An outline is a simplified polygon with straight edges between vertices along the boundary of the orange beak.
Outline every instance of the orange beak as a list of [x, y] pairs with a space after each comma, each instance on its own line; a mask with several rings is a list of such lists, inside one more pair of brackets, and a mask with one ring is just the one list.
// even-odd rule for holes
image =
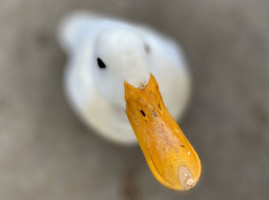
[[160, 182], [164, 185], [172, 189], [179, 190], [188, 190], [196, 184], [201, 174], [201, 162], [196, 152], [185, 136], [184, 134], [166, 108], [164, 104], [160, 93], [158, 84], [153, 75], [151, 74], [148, 84], [143, 88], [136, 88], [126, 82], [124, 84], [125, 89], [126, 111], [128, 118], [142, 150], [149, 167], [156, 178]]

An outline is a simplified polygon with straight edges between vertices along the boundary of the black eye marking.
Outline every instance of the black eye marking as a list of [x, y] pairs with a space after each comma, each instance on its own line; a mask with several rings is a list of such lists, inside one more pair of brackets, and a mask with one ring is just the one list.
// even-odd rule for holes
[[146, 43], [144, 46], [146, 53], [150, 53], [151, 49], [150, 48]]
[[142, 110], [140, 110], [141, 114], [145, 117], [146, 115], [144, 111]]
[[101, 69], [106, 68], [106, 66], [103, 61], [99, 58], [97, 58], [97, 61], [99, 68], [103, 68]]

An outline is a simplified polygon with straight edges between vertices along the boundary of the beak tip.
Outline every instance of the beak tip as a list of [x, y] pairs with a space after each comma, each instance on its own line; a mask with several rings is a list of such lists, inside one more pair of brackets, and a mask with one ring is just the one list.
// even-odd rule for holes
[[190, 178], [186, 180], [186, 188], [185, 189], [187, 190], [195, 186], [196, 185], [196, 181], [192, 178]]
[[196, 185], [196, 181], [193, 177], [190, 172], [187, 168], [188, 167], [182, 166], [179, 169], [178, 173], [179, 179], [179, 181], [181, 185], [184, 190], [187, 190], [191, 188]]

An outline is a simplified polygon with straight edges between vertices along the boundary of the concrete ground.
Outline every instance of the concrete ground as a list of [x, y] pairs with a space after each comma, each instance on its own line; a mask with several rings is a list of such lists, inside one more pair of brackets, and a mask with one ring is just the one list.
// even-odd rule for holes
[[[154, 0], [38, 0], [1, 0], [0, 9], [0, 200], [7, 200], [75, 200], [89, 199], [94, 200], [143, 200], [182, 199], [186, 200], [203, 199], [207, 200], [216, 199], [221, 200], [234, 199], [255, 199], [264, 200], [269, 199], [269, 47], [269, 1], [265, 0], [218, 0], [172, 0], [168, 1]], [[70, 12], [79, 9], [95, 11], [149, 24], [179, 41], [185, 51], [192, 71], [194, 86], [193, 97], [189, 108], [181, 126], [201, 157], [203, 168], [202, 178], [197, 186], [191, 191], [184, 193], [169, 190], [158, 183], [150, 172], [138, 147], [122, 147], [111, 144], [95, 135], [79, 121], [67, 103], [63, 93], [62, 82], [63, 71], [67, 58], [57, 43], [55, 36], [57, 27], [61, 19]]]

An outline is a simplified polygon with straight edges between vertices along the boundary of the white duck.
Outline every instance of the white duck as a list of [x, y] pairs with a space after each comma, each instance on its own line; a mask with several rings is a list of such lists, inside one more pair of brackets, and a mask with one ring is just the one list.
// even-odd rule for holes
[[113, 19], [85, 13], [80, 13], [68, 17], [61, 26], [59, 35], [60, 43], [70, 56], [70, 60], [65, 72], [65, 87], [68, 99], [76, 112], [87, 125], [94, 128], [100, 135], [112, 141], [125, 144], [139, 143], [149, 166], [154, 175], [161, 183], [170, 188], [180, 190], [190, 189], [198, 181], [201, 171], [201, 164], [198, 156], [173, 118], [178, 119], [182, 114], [186, 106], [189, 97], [190, 89], [189, 77], [181, 51], [174, 41], [148, 28]]

